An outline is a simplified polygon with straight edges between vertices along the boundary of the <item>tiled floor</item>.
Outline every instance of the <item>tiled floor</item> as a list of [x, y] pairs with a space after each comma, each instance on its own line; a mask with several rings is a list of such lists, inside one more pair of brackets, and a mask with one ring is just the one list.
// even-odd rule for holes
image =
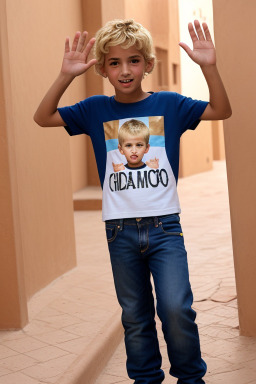
[[115, 294], [103, 224], [101, 220], [101, 212], [96, 211], [92, 212], [75, 212], [75, 221], [78, 267], [66, 274], [38, 293], [30, 300], [29, 307], [30, 322], [22, 331], [0, 331], [0, 384], [22, 384], [57, 383], [71, 366], [83, 356], [88, 356], [95, 338], [102, 332], [106, 323], [116, 312], [120, 313]]
[[[33, 297], [29, 304], [30, 323], [21, 331], [0, 331], [0, 384], [40, 384], [61, 383], [68, 369], [84, 356], [89, 356], [97, 336], [102, 333], [105, 324], [120, 310], [116, 300], [103, 225], [100, 212], [75, 212], [75, 221], [77, 245], [78, 267], [74, 270], [63, 276]], [[201, 337], [202, 354], [208, 364], [207, 384], [256, 384], [256, 338], [239, 337], [235, 284], [233, 265], [225, 166], [225, 162], [215, 162], [213, 171], [185, 178], [179, 181], [179, 193], [183, 212], [181, 217], [186, 245], [189, 257], [190, 275], [195, 300], [194, 306], [198, 314], [197, 319]], [[113, 357], [97, 380], [97, 384], [132, 383], [127, 377], [125, 369], [125, 353], [122, 341]], [[159, 328], [160, 343], [163, 356], [163, 368], [166, 373], [165, 383], [171, 384], [177, 382], [168, 375], [168, 361], [165, 350], [165, 345]]]

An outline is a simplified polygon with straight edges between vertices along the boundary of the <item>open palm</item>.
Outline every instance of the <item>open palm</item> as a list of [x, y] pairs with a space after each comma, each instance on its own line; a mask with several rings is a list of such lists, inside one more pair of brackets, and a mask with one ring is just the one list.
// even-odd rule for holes
[[198, 20], [194, 20], [194, 27], [192, 23], [190, 23], [188, 25], [189, 32], [193, 43], [193, 51], [184, 43], [179, 44], [186, 52], [193, 61], [201, 66], [210, 65], [216, 65], [216, 53], [215, 48], [210, 35], [209, 29], [206, 23], [202, 23], [203, 31]]
[[86, 45], [86, 39], [88, 34], [85, 30], [82, 34], [79, 32], [76, 33], [70, 50], [69, 38], [66, 38], [65, 45], [65, 51], [63, 59], [62, 67], [61, 69], [62, 73], [68, 74], [74, 76], [78, 76], [86, 71], [98, 61], [96, 59], [92, 59], [88, 61], [88, 57], [92, 48], [94, 44], [95, 40], [94, 38], [90, 39]]

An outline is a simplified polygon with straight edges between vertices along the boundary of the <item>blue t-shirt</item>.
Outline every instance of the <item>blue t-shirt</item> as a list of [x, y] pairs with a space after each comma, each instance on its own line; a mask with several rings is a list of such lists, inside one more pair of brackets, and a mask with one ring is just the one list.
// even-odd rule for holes
[[[172, 92], [160, 92], [152, 94], [145, 99], [135, 103], [121, 103], [116, 101], [114, 97], [100, 96], [92, 96], [72, 106], [57, 109], [66, 124], [65, 128], [70, 135], [87, 134], [91, 138], [95, 154], [100, 179], [103, 190], [103, 220], [118, 218], [155, 216], [180, 212], [176, 186], [178, 178], [180, 137], [188, 129], [195, 129], [200, 121], [199, 119], [209, 102], [195, 100]], [[148, 128], [150, 136], [150, 148], [141, 161], [147, 166], [132, 169], [126, 166], [127, 160], [118, 148], [118, 133], [121, 126], [126, 122], [131, 120], [132, 122], [139, 120]]]

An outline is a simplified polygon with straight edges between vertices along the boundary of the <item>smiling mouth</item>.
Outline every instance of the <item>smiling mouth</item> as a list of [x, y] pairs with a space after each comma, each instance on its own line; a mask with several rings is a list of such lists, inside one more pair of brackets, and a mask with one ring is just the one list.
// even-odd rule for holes
[[119, 82], [124, 83], [129, 83], [133, 81], [132, 79], [126, 79], [124, 80], [119, 80]]

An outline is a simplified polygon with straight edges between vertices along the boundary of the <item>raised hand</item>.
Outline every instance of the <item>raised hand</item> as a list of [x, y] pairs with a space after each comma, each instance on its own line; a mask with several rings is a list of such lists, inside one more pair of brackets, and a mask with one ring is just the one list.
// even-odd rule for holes
[[89, 62], [88, 57], [91, 50], [95, 42], [95, 38], [91, 38], [87, 44], [86, 42], [88, 34], [85, 30], [83, 33], [79, 32], [76, 32], [72, 45], [71, 50], [70, 47], [69, 39], [67, 36], [65, 43], [65, 51], [61, 71], [62, 73], [74, 76], [78, 76], [82, 74], [86, 71], [92, 66], [96, 64], [97, 60], [92, 58]]
[[117, 164], [116, 165], [113, 161], [112, 164], [114, 172], [118, 172], [122, 170], [125, 170], [125, 167], [123, 163]]
[[155, 156], [155, 159], [151, 159], [148, 161], [146, 161], [146, 165], [151, 168], [156, 169], [160, 168], [159, 167], [159, 158], [158, 160]]
[[192, 23], [188, 23], [188, 28], [193, 44], [193, 51], [186, 44], [181, 42], [179, 44], [186, 52], [191, 59], [196, 63], [202, 67], [209, 65], [216, 65], [216, 55], [215, 48], [210, 35], [209, 29], [206, 23], [202, 23], [203, 31], [198, 20], [194, 20], [194, 27]]

